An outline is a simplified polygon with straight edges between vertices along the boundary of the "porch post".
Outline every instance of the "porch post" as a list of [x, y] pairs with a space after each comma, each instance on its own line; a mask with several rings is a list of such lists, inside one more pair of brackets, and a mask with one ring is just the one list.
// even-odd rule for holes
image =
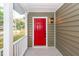
[[28, 14], [29, 13], [25, 12], [25, 34], [27, 37], [28, 33]]
[[28, 49], [28, 12], [25, 12], [25, 31], [26, 41], [26, 45]]
[[6, 56], [13, 56], [13, 4], [11, 3], [5, 3], [4, 6], [4, 34], [3, 47], [3, 55]]

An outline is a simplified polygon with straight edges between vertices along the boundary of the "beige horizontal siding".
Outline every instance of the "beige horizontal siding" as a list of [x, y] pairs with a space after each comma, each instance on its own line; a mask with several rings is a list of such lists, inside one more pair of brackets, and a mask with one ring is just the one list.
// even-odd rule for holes
[[[28, 41], [29, 43], [28, 44], [30, 48], [32, 45], [32, 29], [33, 31], [32, 24], [32, 17], [38, 17], [36, 16], [42, 17], [47, 16], [48, 18], [53, 17], [53, 13], [51, 12], [30, 12], [28, 16], [28, 28], [29, 40]], [[54, 44], [54, 31], [53, 33], [54, 29], [53, 25], [54, 27], [53, 23], [51, 24], [48, 23], [48, 46], [53, 46]]]
[[64, 4], [60, 9], [59, 7], [59, 11], [58, 9], [56, 14], [57, 18], [56, 20], [57, 22], [57, 34], [56, 32], [57, 36], [56, 34], [57, 38], [56, 43], [57, 47], [63, 55], [72, 55], [76, 56], [74, 55], [79, 55], [79, 4], [77, 3], [68, 3]]

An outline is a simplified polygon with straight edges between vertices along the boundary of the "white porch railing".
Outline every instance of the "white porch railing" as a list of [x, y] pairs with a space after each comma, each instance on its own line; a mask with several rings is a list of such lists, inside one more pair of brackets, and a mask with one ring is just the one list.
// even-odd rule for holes
[[3, 54], [3, 49], [4, 48], [0, 49], [0, 56], [4, 55]]
[[[25, 36], [23, 37], [22, 38], [18, 40], [13, 43], [13, 55], [16, 56], [22, 56], [26, 50], [28, 46], [26, 45], [28, 44], [27, 41], [28, 38]], [[4, 48], [0, 49], [0, 56], [4, 55], [3, 54], [3, 49]]]
[[16, 56], [22, 56], [26, 50], [27, 48], [27, 37], [25, 36], [15, 42], [13, 44], [13, 55]]

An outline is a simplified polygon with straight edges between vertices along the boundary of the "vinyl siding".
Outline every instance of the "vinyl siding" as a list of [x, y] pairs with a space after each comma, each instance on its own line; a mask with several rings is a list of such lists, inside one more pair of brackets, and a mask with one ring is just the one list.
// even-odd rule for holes
[[56, 43], [57, 47], [63, 55], [67, 55], [70, 56], [75, 55], [73, 56], [78, 55], [79, 55], [79, 4], [75, 3], [77, 4], [73, 3], [68, 3], [70, 4], [66, 3], [60, 8], [58, 9], [60, 10], [57, 10], [56, 14], [57, 28], [56, 26], [57, 30], [55, 31], [57, 31], [56, 35], [57, 33], [56, 38], [57, 36]]
[[[53, 12], [29, 12], [28, 17], [28, 33], [29, 37], [27, 38], [29, 38], [28, 43], [29, 47], [32, 47], [32, 29], [33, 31], [32, 24], [32, 17], [45, 17], [45, 16], [49, 18], [52, 17], [53, 17]], [[54, 31], [53, 33], [54, 30], [53, 23], [51, 24], [48, 23], [48, 46], [53, 46], [54, 44]]]

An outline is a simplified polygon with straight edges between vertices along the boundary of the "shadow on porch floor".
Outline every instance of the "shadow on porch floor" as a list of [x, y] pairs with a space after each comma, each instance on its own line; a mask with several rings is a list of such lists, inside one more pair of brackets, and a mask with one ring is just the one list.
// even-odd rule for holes
[[62, 56], [62, 55], [57, 49], [53, 47], [45, 48], [30, 48], [32, 47], [28, 48], [29, 49], [25, 52], [24, 56]]

